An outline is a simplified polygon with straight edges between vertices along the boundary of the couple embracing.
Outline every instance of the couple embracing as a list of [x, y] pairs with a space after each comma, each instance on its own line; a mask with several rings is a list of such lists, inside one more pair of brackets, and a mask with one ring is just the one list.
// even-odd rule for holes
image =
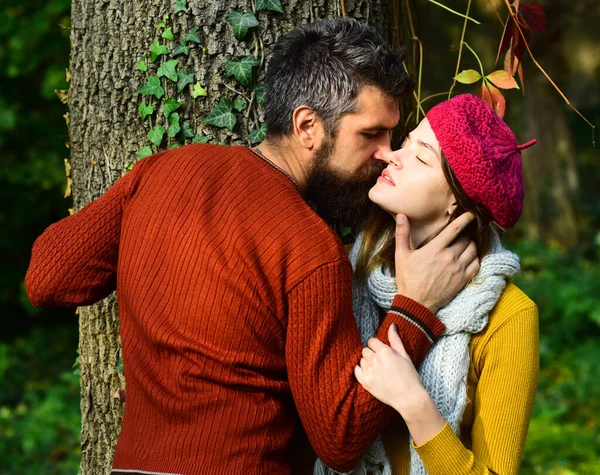
[[[31, 302], [38, 306], [80, 306], [93, 304], [117, 290], [127, 401], [113, 465], [113, 474], [262, 474], [313, 473], [450, 474], [518, 473], [537, 382], [538, 362], [537, 307], [509, 279], [519, 271], [518, 257], [502, 247], [498, 234], [518, 222], [524, 202], [521, 149], [512, 131], [485, 103], [470, 95], [459, 95], [432, 108], [398, 151], [390, 149], [390, 132], [399, 120], [399, 102], [413, 89], [402, 59], [366, 25], [345, 18], [305, 24], [281, 38], [274, 48], [265, 79], [267, 139], [256, 148], [194, 144], [145, 157], [100, 198], [48, 228], [35, 242], [25, 284]], [[360, 231], [349, 255], [329, 224], [342, 221]], [[293, 434], [303, 429], [316, 456], [293, 457], [300, 449]]]

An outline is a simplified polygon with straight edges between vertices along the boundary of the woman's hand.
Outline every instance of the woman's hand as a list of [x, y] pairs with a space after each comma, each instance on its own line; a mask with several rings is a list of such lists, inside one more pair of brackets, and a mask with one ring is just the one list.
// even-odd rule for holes
[[414, 440], [417, 445], [423, 444], [441, 431], [445, 423], [434, 402], [422, 385], [418, 374], [410, 358], [406, 352], [394, 325], [391, 325], [388, 334], [391, 348], [375, 338], [369, 339], [368, 348], [363, 349], [360, 365], [355, 367], [355, 375], [360, 384], [371, 394], [382, 402], [391, 406], [398, 411], [405, 421]]
[[376, 338], [371, 338], [368, 342], [368, 347], [363, 348], [360, 366], [355, 367], [355, 375], [360, 384], [370, 393], [382, 402], [393, 407], [403, 416], [422, 400], [426, 393], [421, 383], [420, 378], [395, 329], [395, 325], [391, 325], [389, 332], [389, 341], [395, 348], [386, 345]]

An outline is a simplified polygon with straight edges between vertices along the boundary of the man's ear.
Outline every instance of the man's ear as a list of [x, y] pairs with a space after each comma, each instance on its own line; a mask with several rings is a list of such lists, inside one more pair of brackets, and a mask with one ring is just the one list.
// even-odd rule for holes
[[293, 130], [295, 136], [301, 146], [307, 150], [311, 151], [320, 147], [323, 136], [323, 125], [316, 113], [313, 109], [305, 105], [301, 105], [294, 110], [292, 114]]

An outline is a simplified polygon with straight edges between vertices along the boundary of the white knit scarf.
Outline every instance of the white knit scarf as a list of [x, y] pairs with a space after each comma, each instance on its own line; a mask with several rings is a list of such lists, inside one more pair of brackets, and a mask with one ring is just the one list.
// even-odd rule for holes
[[[467, 379], [469, 367], [469, 343], [472, 335], [484, 329], [488, 321], [488, 312], [494, 307], [506, 285], [506, 280], [516, 274], [520, 268], [518, 256], [502, 247], [498, 236], [494, 231], [490, 251], [481, 261], [480, 270], [471, 283], [461, 290], [451, 302], [437, 312], [437, 316], [447, 328], [428, 353], [418, 371], [424, 387], [434, 400], [442, 416], [450, 425], [458, 436], [460, 423], [467, 401]], [[376, 335], [379, 324], [379, 308], [389, 309], [397, 290], [394, 276], [378, 268], [368, 277], [366, 286], [353, 283], [353, 305], [362, 343], [366, 346], [368, 339]], [[361, 475], [369, 472], [380, 475], [392, 475], [391, 466], [381, 439], [377, 438], [357, 467], [350, 474]], [[421, 475], [427, 473], [419, 456], [413, 448], [410, 440], [410, 475]], [[318, 459], [314, 468], [314, 475], [330, 475], [339, 473], [326, 466]], [[355, 267], [362, 236], [359, 236], [350, 253], [350, 261]]]

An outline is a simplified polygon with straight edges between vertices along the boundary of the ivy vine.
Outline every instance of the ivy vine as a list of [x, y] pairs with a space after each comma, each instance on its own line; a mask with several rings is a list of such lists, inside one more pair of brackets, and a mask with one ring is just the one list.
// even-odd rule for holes
[[[206, 88], [196, 80], [194, 73], [181, 66], [181, 56], [189, 57], [191, 49], [204, 46], [196, 27], [177, 36], [169, 25], [170, 17], [167, 13], [156, 25], [157, 35], [148, 51], [143, 51], [143, 59], [137, 63], [136, 70], [145, 74], [146, 82], [137, 91], [142, 98], [138, 110], [142, 121], [148, 124], [148, 144], [138, 151], [137, 155], [140, 159], [159, 151], [167, 141], [167, 148], [174, 148], [186, 143], [208, 143], [210, 138], [198, 132], [189, 120], [183, 120], [178, 111], [182, 106], [186, 97], [190, 97], [192, 101], [202, 100], [208, 96]], [[234, 37], [239, 41], [244, 40], [251, 32], [254, 38], [255, 48], [254, 54], [239, 58], [230, 58], [223, 71], [224, 85], [232, 94], [222, 95], [217, 105], [202, 120], [203, 124], [232, 131], [238, 126], [241, 113], [247, 119], [252, 109], [256, 113], [256, 107], [264, 103], [265, 87], [256, 81], [258, 71], [263, 62], [262, 44], [256, 30], [261, 25], [256, 15], [260, 11], [284, 13], [280, 0], [257, 0], [251, 12], [242, 12], [232, 9], [225, 20], [232, 28]], [[253, 130], [241, 130], [249, 145], [255, 145], [266, 138], [266, 124], [262, 124]], [[173, 15], [188, 13], [187, 0], [177, 0]], [[177, 98], [169, 97], [168, 90], [176, 91]], [[235, 87], [228, 84], [233, 78]]]

